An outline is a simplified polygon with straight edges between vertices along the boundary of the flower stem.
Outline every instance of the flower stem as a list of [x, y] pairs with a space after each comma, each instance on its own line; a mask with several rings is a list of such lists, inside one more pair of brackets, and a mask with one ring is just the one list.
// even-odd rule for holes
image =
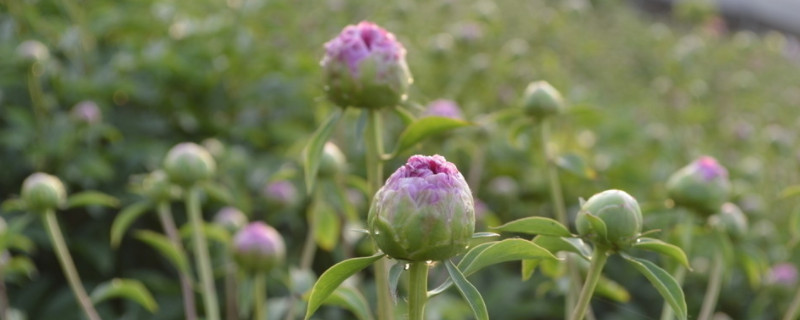
[[592, 257], [590, 269], [583, 287], [580, 294], [576, 307], [570, 319], [573, 320], [579, 320], [583, 319], [589, 306], [593, 294], [596, 286], [602, 274], [602, 270], [607, 260], [607, 253], [605, 249], [597, 247], [595, 247]]
[[[562, 225], [567, 226], [569, 222], [567, 218], [562, 191], [558, 174], [558, 170], [548, 147], [550, 140], [549, 120], [545, 119], [540, 122], [541, 134], [542, 154], [546, 164], [548, 175], [551, 199], [556, 212], [556, 218]], [[568, 255], [566, 259], [567, 274], [569, 283], [565, 306], [565, 314], [567, 315], [574, 310], [579, 290], [579, 273], [577, 264], [572, 256]]]
[[[174, 221], [168, 201], [163, 201], [158, 204], [157, 210], [163, 229], [171, 243], [181, 252], [185, 252]], [[179, 278], [185, 315], [185, 320], [193, 320], [197, 319], [195, 307], [195, 301], [194, 292], [192, 288], [192, 283], [190, 275], [179, 271]]]
[[4, 250], [5, 251], [0, 252], [0, 319], [5, 320], [9, 318], [9, 303], [7, 294], [7, 290], [4, 279], [5, 275], [4, 269], [11, 257], [9, 252]]
[[783, 318], [783, 320], [792, 320], [797, 319], [798, 313], [799, 310], [800, 312], [800, 288], [798, 288], [798, 290], [793, 298], [789, 307]]
[[204, 305], [206, 313], [205, 317], [209, 320], [219, 320], [219, 309], [217, 295], [214, 282], [211, 263], [209, 255], [208, 247], [203, 230], [204, 222], [201, 213], [199, 194], [200, 190], [194, 186], [189, 188], [186, 203], [187, 211], [192, 229], [192, 237], [195, 254], [195, 262], [198, 266], [204, 301]]
[[87, 293], [82, 284], [75, 266], [67, 247], [59, 226], [53, 209], [48, 209], [44, 214], [45, 225], [52, 241], [55, 251], [64, 273], [81, 307], [89, 320], [99, 320], [101, 319], [94, 307]]
[[[225, 305], [226, 307], [225, 320], [234, 320], [238, 319], [237, 287], [236, 276], [237, 269], [235, 263], [228, 257], [226, 261], [224, 285], [225, 285]], [[230, 257], [230, 254], [226, 255]]]
[[[377, 191], [383, 183], [383, 164], [381, 158], [383, 150], [382, 143], [382, 137], [380, 133], [381, 124], [379, 116], [375, 110], [368, 110], [365, 134], [367, 176], [369, 187], [370, 199], [372, 199]], [[394, 316], [388, 278], [388, 263], [385, 257], [376, 261], [374, 265], [374, 270], [376, 285], [376, 290], [378, 301], [378, 319], [385, 320], [393, 320]]]
[[[681, 210], [679, 213], [679, 221], [686, 223], [690, 227], [680, 231], [684, 232], [680, 235], [681, 239], [681, 243], [680, 246], [685, 250], [687, 254], [691, 254], [691, 250], [694, 232], [693, 227], [693, 216], [688, 212]], [[673, 274], [674, 277], [679, 286], [682, 286], [687, 272], [686, 268], [678, 264]], [[673, 320], [674, 312], [667, 302], [665, 301], [662, 309], [661, 320]]]
[[716, 253], [713, 258], [712, 267], [710, 278], [704, 298], [700, 313], [697, 319], [700, 320], [706, 320], [710, 319], [715, 309], [721, 288], [724, 269], [724, 260], [721, 253]]
[[254, 284], [253, 289], [254, 305], [253, 320], [266, 320], [266, 282], [265, 277], [263, 272], [257, 272], [254, 276]]
[[424, 310], [427, 299], [427, 289], [428, 263], [424, 262], [415, 262], [411, 263], [410, 267], [409, 300], [408, 302], [409, 310], [408, 320], [424, 320]]

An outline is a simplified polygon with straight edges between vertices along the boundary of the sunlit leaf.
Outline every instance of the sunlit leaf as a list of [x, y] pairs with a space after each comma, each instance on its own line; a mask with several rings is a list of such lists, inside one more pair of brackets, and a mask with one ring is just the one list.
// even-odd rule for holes
[[687, 256], [681, 248], [658, 239], [644, 237], [637, 239], [633, 246], [635, 248], [656, 252], [665, 255], [674, 259], [690, 270], [691, 268]]
[[607, 230], [606, 225], [604, 221], [598, 217], [590, 213], [586, 212], [584, 217], [590, 224], [592, 231], [601, 239], [607, 239]]
[[344, 286], [340, 286], [325, 300], [323, 304], [341, 307], [350, 311], [355, 315], [357, 320], [371, 320], [373, 319], [370, 307], [367, 301], [361, 292], [355, 288]]
[[541, 247], [533, 242], [521, 239], [507, 239], [493, 243], [481, 252], [468, 264], [459, 263], [459, 267], [466, 276], [468, 276], [487, 266], [494, 264], [508, 261], [530, 259], [557, 259], [552, 253]]
[[602, 296], [617, 302], [627, 302], [631, 299], [630, 294], [623, 286], [616, 282], [606, 277], [601, 276], [599, 280], [595, 289], [595, 294]]
[[416, 119], [412, 113], [412, 112], [401, 106], [397, 106], [391, 109], [400, 118], [404, 125], [408, 126], [409, 125], [413, 123]]
[[35, 265], [32, 260], [27, 257], [23, 256], [14, 256], [8, 261], [4, 271], [7, 274], [22, 274], [29, 278], [31, 278], [37, 274], [37, 269]]
[[68, 198], [67, 203], [68, 208], [90, 206], [119, 207], [119, 200], [114, 197], [98, 191], [84, 191], [72, 195]]
[[788, 198], [800, 195], [800, 185], [794, 185], [784, 188], [779, 194], [779, 198]]
[[311, 217], [313, 220], [313, 226], [314, 238], [318, 246], [323, 250], [330, 251], [336, 247], [340, 238], [341, 228], [341, 221], [334, 209], [327, 202], [321, 201], [316, 201], [311, 207]]
[[307, 193], [310, 194], [313, 189], [322, 156], [323, 148], [330, 136], [335, 125], [341, 117], [343, 113], [342, 109], [337, 109], [314, 133], [303, 151], [304, 170]]
[[445, 265], [451, 279], [463, 297], [467, 302], [472, 310], [475, 317], [479, 320], [489, 320], [488, 310], [482, 297], [477, 289], [472, 285], [455, 265], [450, 260], [445, 261]]
[[116, 298], [123, 298], [137, 303], [149, 311], [153, 313], [158, 309], [158, 305], [150, 293], [140, 281], [137, 280], [116, 278], [99, 285], [92, 291], [91, 296], [92, 302], [96, 304], [109, 299]]
[[588, 261], [592, 253], [591, 249], [581, 238], [567, 237], [537, 236], [531, 241], [553, 253], [556, 253], [562, 251], [576, 253], [581, 257]]
[[568, 237], [572, 236], [568, 229], [557, 221], [546, 217], [528, 217], [512, 221], [500, 226], [492, 228], [493, 229], [503, 232], [521, 233], [533, 235], [544, 235], [562, 237]]
[[589, 180], [594, 180], [597, 175], [595, 170], [588, 166], [585, 160], [580, 156], [576, 154], [572, 153], [568, 153], [559, 156], [555, 161], [555, 164], [559, 167], [579, 177]]
[[22, 199], [18, 198], [13, 198], [5, 200], [0, 206], [1, 210], [7, 212], [20, 211], [24, 211], [26, 207], [25, 203]]
[[111, 226], [111, 233], [110, 238], [112, 247], [118, 247], [124, 234], [134, 221], [152, 207], [150, 202], [146, 201], [140, 201], [125, 207], [115, 218]]
[[370, 265], [385, 256], [382, 252], [372, 256], [348, 259], [338, 263], [331, 267], [322, 274], [314, 285], [309, 296], [306, 314], [304, 319], [308, 320], [313, 314], [322, 304], [346, 279]]
[[401, 133], [395, 150], [392, 154], [396, 155], [403, 152], [413, 146], [427, 137], [442, 133], [451, 130], [472, 125], [471, 123], [461, 120], [444, 117], [434, 116], [430, 116], [419, 119], [411, 124]]
[[682, 289], [676, 280], [667, 272], [648, 260], [633, 257], [623, 253], [622, 257], [647, 278], [660, 294], [667, 302], [673, 310], [679, 319], [686, 320], [688, 315], [686, 302]]
[[[227, 244], [230, 242], [231, 235], [228, 231], [221, 226], [209, 223], [203, 223], [203, 233], [206, 238], [220, 243]], [[191, 239], [193, 230], [191, 224], [187, 223], [182, 226], [179, 230], [179, 233], [182, 239]]]

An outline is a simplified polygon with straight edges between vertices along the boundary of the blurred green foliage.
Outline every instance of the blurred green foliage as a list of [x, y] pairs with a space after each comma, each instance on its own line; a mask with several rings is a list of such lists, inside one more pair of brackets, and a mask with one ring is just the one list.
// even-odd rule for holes
[[[5, 0], [0, 5], [0, 118], [0, 194], [5, 199], [17, 195], [23, 178], [38, 170], [63, 178], [71, 193], [88, 189], [102, 190], [129, 203], [137, 199], [129, 185], [140, 175], [159, 168], [167, 149], [183, 140], [203, 143], [220, 163], [220, 183], [232, 192], [232, 203], [210, 197], [205, 207], [207, 216], [224, 205], [234, 204], [255, 219], [264, 219], [282, 231], [290, 248], [299, 248], [304, 238], [307, 198], [284, 206], [270, 205], [263, 195], [268, 182], [290, 179], [302, 191], [301, 150], [313, 131], [335, 107], [324, 99], [319, 63], [324, 43], [348, 24], [371, 19], [395, 34], [408, 50], [408, 64], [414, 77], [409, 104], [420, 115], [422, 105], [441, 97], [458, 101], [467, 119], [478, 125], [427, 141], [386, 164], [389, 173], [413, 153], [441, 154], [456, 163], [489, 211], [479, 229], [529, 215], [552, 215], [535, 123], [503, 116], [505, 110], [519, 107], [522, 92], [530, 81], [547, 80], [564, 94], [569, 111], [553, 120], [553, 149], [565, 158], [562, 179], [568, 209], [573, 217], [580, 198], [611, 187], [626, 190], [642, 202], [646, 229], [669, 228], [675, 221], [663, 185], [671, 173], [699, 155], [712, 154], [731, 171], [735, 200], [751, 220], [748, 240], [769, 263], [800, 260], [790, 247], [787, 226], [798, 200], [777, 198], [782, 189], [799, 181], [797, 138], [800, 83], [797, 52], [792, 57], [783, 34], [727, 30], [688, 7], [678, 11], [681, 23], [635, 10], [622, 1], [486, 1], [295, 1], [282, 0], [168, 1]], [[115, 210], [91, 208], [69, 210], [59, 215], [79, 269], [89, 288], [114, 277], [139, 278], [154, 294], [161, 310], [155, 316], [129, 302], [100, 305], [101, 313], [121, 319], [178, 319], [182, 313], [174, 270], [142, 243], [126, 239], [118, 250], [111, 250], [108, 237]], [[493, 319], [560, 319], [563, 284], [537, 276], [521, 283], [518, 264], [508, 263], [472, 276], [477, 288], [482, 291]], [[30, 253], [38, 274], [6, 276], [12, 307], [25, 311], [30, 319], [79, 319], [77, 307], [62, 277], [41, 226], [34, 222], [25, 232], [38, 249]], [[738, 318], [773, 319], [779, 316], [790, 298], [789, 290], [766, 283], [752, 288], [740, 268], [732, 266], [718, 310]], [[598, 298], [593, 308], [600, 319], [657, 318], [662, 301], [628, 266], [612, 258], [605, 274], [633, 292], [629, 303]], [[365, 176], [357, 116], [346, 113], [333, 138], [348, 157], [351, 174]], [[449, 294], [430, 300], [431, 319], [461, 319], [468, 308]], [[706, 282], [702, 269], [688, 275], [685, 288], [691, 315], [697, 312]], [[83, 120], [72, 108], [82, 101], [95, 101], [103, 116], [97, 122]], [[344, 257], [340, 250], [319, 253], [314, 267], [318, 274]], [[398, 118], [387, 118], [387, 141], [395, 141], [404, 126]], [[283, 281], [271, 281], [269, 293], [276, 298], [289, 291]], [[323, 308], [318, 315], [324, 319], [348, 318], [345, 312]], [[160, 230], [154, 214], [136, 223], [139, 228]], [[288, 261], [296, 265], [297, 252]], [[13, 257], [26, 254], [12, 249]]]

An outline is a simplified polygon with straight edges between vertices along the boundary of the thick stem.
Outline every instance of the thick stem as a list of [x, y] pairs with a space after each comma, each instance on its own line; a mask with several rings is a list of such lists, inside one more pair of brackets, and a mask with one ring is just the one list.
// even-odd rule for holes
[[[379, 116], [375, 110], [368, 110], [368, 117], [364, 135], [366, 148], [366, 153], [367, 175], [371, 200], [383, 182], [383, 164], [381, 158], [383, 150], [381, 131], [381, 124]], [[378, 319], [385, 320], [393, 320], [394, 317], [391, 294], [389, 287], [388, 273], [388, 262], [385, 257], [376, 261], [374, 265], [374, 270], [376, 285], [376, 290], [378, 301]]]
[[[317, 227], [313, 217], [313, 209], [316, 204], [312, 204], [309, 208], [307, 216], [308, 229], [306, 233], [306, 237], [304, 245], [301, 254], [300, 266], [301, 270], [310, 270], [312, 266], [315, 253], [317, 248], [316, 244], [315, 235]], [[322, 201], [318, 197], [314, 197], [314, 201]]]
[[783, 320], [792, 320], [797, 319], [799, 311], [800, 311], [800, 288], [798, 288], [798, 290], [793, 298], [789, 307], [783, 318]]
[[[238, 318], [237, 288], [236, 275], [237, 269], [235, 264], [229, 257], [226, 262], [224, 285], [225, 285], [225, 304], [226, 308], [225, 317], [226, 320], [237, 320]], [[230, 257], [230, 254], [226, 255]]]
[[428, 267], [428, 263], [424, 262], [414, 262], [410, 264], [409, 293], [408, 303], [409, 309], [408, 320], [424, 320], [424, 310], [427, 299], [427, 289]]
[[94, 307], [89, 297], [82, 284], [75, 266], [67, 247], [56, 218], [55, 213], [52, 209], [48, 209], [44, 214], [45, 225], [49, 234], [59, 261], [71, 288], [88, 319], [93, 320], [99, 320], [101, 319]]
[[[687, 254], [691, 254], [691, 250], [694, 232], [693, 227], [692, 215], [684, 210], [679, 213], [680, 221], [685, 221], [689, 224], [689, 228], [682, 230], [681, 239], [681, 245], [685, 250]], [[680, 265], [677, 265], [673, 275], [679, 286], [682, 286], [687, 272], [686, 268]], [[672, 320], [674, 317], [674, 311], [666, 301], [665, 301], [662, 309], [661, 320]]]
[[254, 280], [253, 293], [254, 301], [253, 320], [266, 320], [266, 282], [265, 277], [263, 272], [257, 272], [254, 276]]
[[699, 316], [698, 316], [697, 320], [706, 320], [710, 319], [716, 307], [722, 283], [722, 279], [724, 272], [724, 259], [721, 253], [715, 253], [712, 264], [712, 268], [709, 281]]
[[576, 307], [570, 319], [573, 320], [579, 320], [583, 319], [589, 306], [593, 294], [596, 286], [602, 274], [602, 270], [608, 258], [605, 249], [601, 248], [595, 247], [592, 257], [590, 269], [583, 287], [580, 294]]
[[8, 318], [9, 303], [7, 294], [7, 290], [4, 279], [4, 268], [10, 258], [10, 255], [8, 251], [4, 251], [0, 253], [0, 319], [7, 320]]
[[[165, 201], [161, 201], [158, 205], [157, 211], [164, 231], [171, 243], [181, 252], [185, 252], [172, 215], [169, 203]], [[183, 272], [179, 271], [179, 278], [185, 315], [186, 320], [193, 320], [197, 319], [194, 292], [192, 286], [191, 276]]]
[[191, 187], [188, 191], [186, 202], [187, 211], [192, 229], [192, 237], [195, 254], [195, 262], [198, 266], [204, 301], [204, 305], [206, 313], [205, 317], [209, 320], [220, 320], [218, 301], [214, 281], [211, 262], [207, 243], [203, 230], [204, 223], [201, 213], [199, 194], [200, 190], [196, 187]]

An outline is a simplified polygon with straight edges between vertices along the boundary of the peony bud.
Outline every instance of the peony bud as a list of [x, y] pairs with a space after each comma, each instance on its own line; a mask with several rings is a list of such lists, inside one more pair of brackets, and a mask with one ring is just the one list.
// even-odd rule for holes
[[243, 212], [235, 207], [228, 206], [224, 207], [217, 212], [214, 218], [214, 223], [222, 227], [231, 232], [235, 232], [239, 230], [247, 224], [247, 218]]
[[156, 170], [145, 176], [142, 182], [142, 192], [156, 202], [168, 201], [171, 199], [173, 186], [170, 182], [165, 172], [161, 170]]
[[407, 163], [390, 176], [386, 183], [376, 194], [370, 208], [368, 218], [369, 231], [380, 249], [393, 258], [414, 261], [444, 260], [456, 255], [465, 250], [474, 231], [475, 223], [474, 201], [470, 189], [465, 180], [454, 164], [448, 162], [440, 155], [428, 156], [415, 155], [410, 158]]
[[236, 261], [242, 269], [252, 272], [267, 272], [276, 266], [282, 263], [285, 257], [285, 246], [282, 236], [273, 228], [261, 221], [251, 223], [242, 229], [234, 236], [233, 243], [233, 254]]
[[333, 177], [340, 173], [344, 172], [346, 169], [346, 160], [344, 155], [336, 145], [328, 141], [324, 146], [319, 168], [318, 175], [322, 178]]
[[296, 187], [289, 180], [280, 180], [268, 183], [263, 190], [263, 194], [268, 204], [276, 209], [284, 208], [292, 206], [298, 201], [298, 193]]
[[164, 169], [170, 180], [183, 186], [189, 186], [195, 183], [209, 178], [214, 174], [216, 167], [215, 161], [206, 149], [194, 143], [180, 143], [172, 148], [168, 153], [164, 162]]
[[563, 112], [565, 108], [565, 104], [560, 93], [546, 81], [537, 81], [529, 84], [524, 93], [522, 106], [525, 113], [530, 116], [539, 119], [545, 118], [549, 116], [559, 114]]
[[794, 264], [790, 263], [780, 263], [775, 265], [771, 268], [769, 272], [767, 281], [772, 284], [782, 285], [793, 288], [798, 279], [798, 271]]
[[324, 71], [325, 87], [329, 99], [342, 108], [350, 106], [360, 108], [376, 109], [386, 107], [393, 107], [405, 99], [407, 91], [412, 79], [405, 60], [405, 49], [401, 43], [396, 40], [395, 36], [373, 23], [364, 21], [356, 25], [349, 25], [335, 38], [325, 44], [326, 53], [321, 62]]
[[680, 169], [670, 177], [666, 185], [669, 196], [677, 205], [683, 206], [693, 210], [705, 216], [718, 212], [722, 204], [728, 200], [730, 188], [730, 184], [727, 170], [718, 163], [713, 157], [705, 156], [699, 158], [690, 164]]
[[21, 192], [21, 197], [30, 211], [39, 213], [48, 210], [55, 209], [64, 204], [66, 200], [66, 192], [63, 183], [57, 177], [44, 173], [34, 173], [24, 180]]
[[[629, 248], [640, 235], [642, 227], [642, 214], [637, 201], [626, 192], [619, 190], [606, 190], [593, 196], [583, 204], [576, 218], [576, 226], [580, 235], [589, 239], [596, 245], [616, 251]], [[606, 226], [606, 238], [601, 238], [595, 229], [587, 218], [587, 214], [592, 214], [604, 222]]]
[[436, 116], [443, 117], [460, 120], [464, 118], [458, 104], [451, 100], [440, 99], [432, 102], [427, 106], [427, 108], [423, 114], [423, 117], [428, 116]]
[[36, 40], [26, 40], [19, 45], [16, 50], [19, 57], [25, 60], [32, 61], [43, 61], [49, 59], [49, 51], [47, 47], [42, 43]]
[[100, 122], [102, 117], [100, 109], [96, 103], [92, 101], [82, 101], [77, 104], [72, 108], [71, 113], [72, 118], [76, 120], [81, 123], [90, 124], [94, 124]]
[[747, 218], [746, 216], [739, 207], [732, 203], [726, 203], [721, 206], [720, 212], [709, 217], [709, 224], [725, 232], [734, 239], [740, 239], [747, 234], [748, 224]]

